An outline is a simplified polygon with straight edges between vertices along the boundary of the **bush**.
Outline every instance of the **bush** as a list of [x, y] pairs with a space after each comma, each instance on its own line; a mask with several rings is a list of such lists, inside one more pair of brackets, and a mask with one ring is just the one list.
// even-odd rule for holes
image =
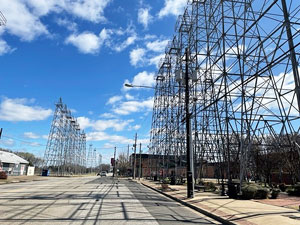
[[294, 196], [300, 196], [300, 185], [298, 184], [296, 185], [295, 185], [287, 189], [288, 194]]
[[242, 187], [242, 198], [245, 199], [266, 199], [269, 193], [269, 189], [267, 188], [265, 188], [257, 184], [244, 184]]
[[245, 199], [252, 199], [254, 198], [258, 188], [254, 185], [243, 185], [242, 188], [242, 198]]
[[207, 184], [206, 182], [204, 186], [208, 188], [207, 189], [211, 191], [215, 191], [217, 189], [215, 183], [211, 182], [207, 182]]
[[257, 199], [265, 199], [267, 198], [269, 193], [269, 189], [268, 188], [258, 187], [258, 188], [255, 194], [254, 198]]
[[283, 192], [285, 192], [287, 187], [285, 184], [286, 183], [283, 183], [279, 184], [279, 189]]
[[164, 178], [162, 181], [163, 184], [170, 184], [170, 179], [168, 178]]
[[0, 171], [0, 179], [7, 179], [7, 175], [5, 171]]
[[274, 188], [273, 190], [272, 188], [271, 195], [271, 199], [277, 199], [278, 196], [280, 192], [280, 189]]

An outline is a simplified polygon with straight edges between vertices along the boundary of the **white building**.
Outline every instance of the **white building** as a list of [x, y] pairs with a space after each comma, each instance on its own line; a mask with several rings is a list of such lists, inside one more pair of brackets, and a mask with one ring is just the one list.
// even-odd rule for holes
[[8, 175], [26, 175], [27, 165], [28, 167], [29, 162], [13, 153], [10, 152], [0, 151], [0, 171], [2, 170], [7, 172]]

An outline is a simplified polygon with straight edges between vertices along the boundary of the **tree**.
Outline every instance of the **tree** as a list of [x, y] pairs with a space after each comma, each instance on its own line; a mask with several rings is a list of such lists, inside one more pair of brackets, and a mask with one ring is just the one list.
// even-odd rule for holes
[[26, 152], [19, 152], [15, 153], [15, 154], [28, 161], [29, 162], [29, 166], [41, 167], [43, 162], [43, 160], [42, 159], [35, 156], [34, 154]]
[[130, 169], [130, 164], [125, 154], [126, 153], [120, 153], [118, 157], [117, 163], [120, 175], [127, 175], [128, 171], [129, 167]]

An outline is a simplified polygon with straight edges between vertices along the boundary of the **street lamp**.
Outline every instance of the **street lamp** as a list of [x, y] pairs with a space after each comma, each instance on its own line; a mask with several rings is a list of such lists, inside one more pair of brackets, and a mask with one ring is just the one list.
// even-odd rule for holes
[[141, 85], [135, 85], [127, 83], [124, 84], [125, 87], [134, 88], [145, 88], [156, 89], [154, 87]]

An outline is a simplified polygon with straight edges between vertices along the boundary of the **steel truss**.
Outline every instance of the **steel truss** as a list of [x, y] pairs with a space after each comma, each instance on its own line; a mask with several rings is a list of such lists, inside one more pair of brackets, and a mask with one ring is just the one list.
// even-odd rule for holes
[[[299, 169], [300, 161], [299, 154], [300, 140], [299, 136], [300, 126], [300, 79], [299, 75], [300, 47], [300, 2], [295, 0], [189, 0], [183, 15], [178, 18], [173, 39], [167, 47], [156, 78], [156, 86], [153, 112], [150, 149], [153, 154], [161, 155], [165, 159], [171, 156], [175, 156], [175, 162], [168, 162], [175, 165], [175, 174], [179, 166], [185, 165], [186, 145], [186, 127], [184, 76], [186, 64], [189, 72], [189, 94], [188, 98], [192, 121], [192, 134], [195, 163], [195, 178], [201, 178], [204, 165], [215, 165], [219, 173], [218, 177], [231, 179], [238, 178], [242, 182], [245, 178], [256, 177], [270, 178], [260, 171], [260, 159], [273, 159], [272, 171], [288, 171], [295, 180], [300, 180], [300, 173]], [[159, 166], [170, 172], [164, 162]], [[188, 61], [185, 56], [188, 51]]]
[[50, 169], [58, 175], [75, 174], [84, 173], [86, 169], [86, 136], [84, 132], [85, 131], [81, 131], [76, 119], [72, 116], [71, 112], [63, 102], [61, 97], [56, 105], [55, 103], [56, 107], [49, 135], [44, 157], [44, 168]]

